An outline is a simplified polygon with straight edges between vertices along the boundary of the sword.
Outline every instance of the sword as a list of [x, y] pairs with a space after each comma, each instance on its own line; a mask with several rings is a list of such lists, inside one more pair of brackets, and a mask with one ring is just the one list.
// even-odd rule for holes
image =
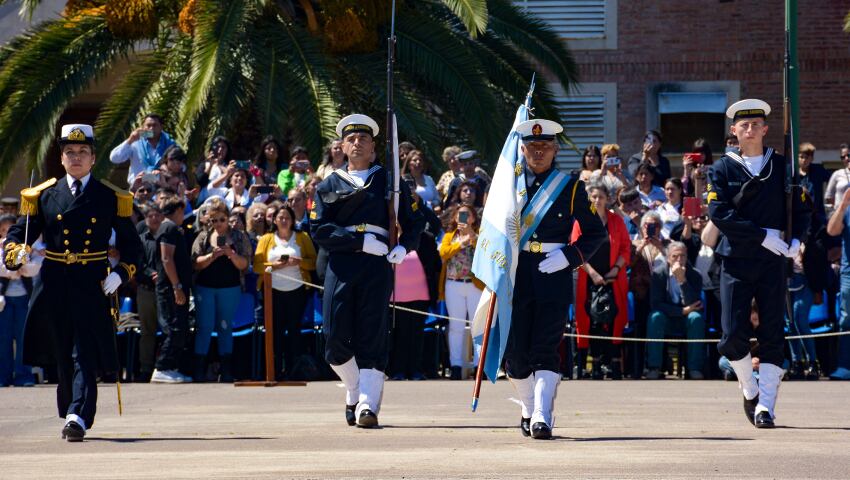
[[[16, 263], [20, 265], [27, 263], [28, 259], [27, 247], [28, 243], [28, 235], [29, 231], [30, 215], [29, 210], [26, 215], [25, 234], [23, 248], [20, 249], [16, 257]], [[31, 172], [31, 176], [29, 184], [29, 188], [32, 188], [33, 183], [34, 179], [34, 168]]]
[[[117, 329], [120, 317], [120, 303], [117, 292], [117, 291], [107, 296], [110, 298], [110, 312], [113, 322], [113, 338], [116, 354], [118, 350], [117, 345]], [[123, 408], [121, 392], [121, 384], [120, 379], [121, 373], [120, 362], [116, 377], [117, 400], [119, 416], [123, 415]], [[103, 282], [101, 282], [102, 287]]]

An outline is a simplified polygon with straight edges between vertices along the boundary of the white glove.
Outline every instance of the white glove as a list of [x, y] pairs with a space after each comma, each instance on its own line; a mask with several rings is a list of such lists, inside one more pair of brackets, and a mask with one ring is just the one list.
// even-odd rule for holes
[[778, 236], [778, 231], [771, 229], [765, 229], [766, 235], [762, 243], [763, 247], [776, 255], [788, 255], [788, 245]]
[[103, 282], [103, 290], [106, 295], [110, 295], [116, 292], [120, 286], [122, 282], [121, 278], [117, 272], [111, 272], [105, 279]]
[[569, 262], [560, 248], [547, 254], [545, 259], [540, 262], [538, 268], [539, 272], [550, 274], [564, 269], [569, 266]]
[[362, 252], [378, 256], [385, 256], [388, 252], [388, 248], [386, 244], [378, 240], [377, 239], [374, 234], [366, 233], [364, 237]]
[[402, 245], [397, 245], [387, 256], [388, 262], [396, 265], [402, 263], [403, 260], [407, 253], [406, 249]]
[[6, 305], [5, 297], [1, 295], [0, 296], [0, 311], [1, 313], [4, 309]]
[[788, 251], [786, 255], [789, 258], [795, 258], [799, 254], [801, 245], [800, 241], [797, 239], [792, 239], [791, 245], [789, 246]]

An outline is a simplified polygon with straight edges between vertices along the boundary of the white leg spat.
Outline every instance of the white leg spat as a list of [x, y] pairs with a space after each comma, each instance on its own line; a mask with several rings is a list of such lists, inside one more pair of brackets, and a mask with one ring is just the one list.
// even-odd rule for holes
[[382, 401], [383, 389], [385, 377], [384, 372], [374, 369], [360, 369], [360, 392], [358, 405], [356, 410], [356, 414], [358, 418], [364, 409], [368, 409], [372, 411], [377, 415], [380, 411]]
[[554, 427], [554, 403], [561, 378], [560, 374], [552, 371], [540, 370], [534, 373], [535, 382], [534, 393], [534, 409], [531, 418], [531, 424], [542, 422], [552, 428]]
[[742, 390], [744, 395], [747, 400], [751, 400], [759, 394], [759, 384], [754, 377], [753, 374], [752, 358], [750, 354], [748, 354], [743, 358], [736, 361], [729, 361], [738, 378], [739, 386]]
[[530, 418], [534, 412], [535, 390], [535, 375], [534, 373], [523, 379], [519, 379], [508, 377], [511, 383], [514, 387], [519, 397], [521, 405], [521, 414], [523, 418]]
[[774, 411], [779, 388], [784, 372], [782, 368], [776, 365], [767, 363], [761, 363], [759, 367], [759, 402], [755, 410], [756, 415], [762, 411], [767, 411], [771, 417], [775, 419], [775, 413]]
[[357, 403], [360, 395], [360, 370], [357, 365], [355, 358], [353, 356], [350, 360], [340, 365], [331, 365], [331, 367], [341, 380], [345, 386], [346, 390], [346, 405], [353, 405]]

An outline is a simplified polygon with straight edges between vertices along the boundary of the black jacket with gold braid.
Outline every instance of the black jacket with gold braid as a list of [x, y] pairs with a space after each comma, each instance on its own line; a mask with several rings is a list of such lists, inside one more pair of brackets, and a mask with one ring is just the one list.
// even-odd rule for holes
[[[31, 365], [50, 365], [57, 355], [69, 355], [75, 333], [85, 335], [96, 348], [100, 367], [107, 371], [114, 371], [118, 366], [109, 300], [102, 290], [102, 282], [111, 271], [107, 255], [112, 229], [116, 234], [116, 247], [120, 253], [120, 263], [114, 269], [125, 283], [131, 278], [140, 264], [142, 245], [131, 220], [132, 198], [128, 193], [107, 185], [91, 177], [80, 196], [75, 199], [65, 177], [48, 181], [22, 192], [22, 213], [30, 213], [27, 241], [30, 245], [41, 236], [46, 246], [45, 258], [40, 273], [41, 281], [36, 284], [30, 304], [24, 335], [24, 363]], [[14, 253], [25, 240], [26, 217], [22, 216], [9, 230], [4, 244], [6, 267], [13, 267]]]

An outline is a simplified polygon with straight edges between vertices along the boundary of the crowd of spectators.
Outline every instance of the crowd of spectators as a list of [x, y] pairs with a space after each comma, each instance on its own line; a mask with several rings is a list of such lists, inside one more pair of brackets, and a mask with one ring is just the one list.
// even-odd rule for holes
[[[134, 219], [145, 249], [144, 264], [123, 296], [130, 297], [139, 320], [136, 380], [169, 383], [215, 381], [230, 382], [244, 373], [237, 373], [234, 346], [234, 317], [246, 297], [262, 322], [263, 271], [271, 269], [275, 378], [302, 379], [319, 370], [304, 367], [321, 362], [322, 355], [302, 332], [317, 331], [321, 294], [313, 285], [321, 284], [328, 256], [310, 240], [310, 212], [317, 184], [347, 162], [338, 139], [329, 143], [317, 162], [304, 147], [285, 148], [274, 136], [266, 136], [242, 161], [225, 136], [214, 137], [204, 158], [192, 160], [164, 129], [161, 117], [149, 114], [135, 131], [109, 154], [113, 164], [128, 164], [127, 182], [135, 202]], [[640, 151], [624, 160], [619, 144], [588, 146], [582, 153], [581, 168], [574, 173], [584, 180], [593, 206], [608, 231], [608, 240], [563, 289], [575, 289], [573, 311], [565, 323], [570, 331], [598, 336], [701, 339], [719, 337], [718, 263], [713, 255], [719, 232], [708, 219], [705, 204], [708, 169], [715, 157], [705, 139], [696, 139], [675, 177], [659, 131], [648, 131]], [[423, 209], [428, 223], [418, 249], [410, 252], [397, 268], [393, 302], [407, 309], [394, 311], [388, 375], [395, 380], [420, 380], [437, 375], [460, 381], [477, 364], [479, 352], [472, 347], [468, 325], [482, 296], [483, 285], [471, 272], [481, 218], [491, 180], [476, 151], [449, 145], [442, 153], [442, 175], [423, 151], [407, 141], [400, 145], [403, 177]], [[815, 159], [814, 145], [800, 146], [800, 180], [813, 200], [813, 228], [795, 263], [791, 289], [794, 314], [787, 321], [789, 335], [810, 333], [813, 307], [824, 306], [825, 323], [850, 331], [850, 228], [850, 149], [841, 145], [842, 168], [830, 174]], [[671, 344], [565, 338], [563, 374], [571, 378], [664, 378], [671, 370]], [[37, 243], [30, 263], [16, 273], [0, 268], [0, 385], [33, 385], [32, 369], [20, 363], [19, 346], [29, 293], [41, 262]], [[678, 365], [693, 379], [732, 375], [707, 343], [692, 343], [678, 350]], [[787, 371], [791, 378], [817, 379], [823, 375], [819, 361], [827, 350], [811, 339], [789, 342]], [[850, 379], [850, 338], [840, 338], [837, 357], [829, 358], [831, 379]], [[15, 219], [15, 206], [4, 198], [0, 238]], [[436, 320], [408, 310], [440, 313], [461, 321]], [[429, 346], [424, 332], [428, 330], [442, 333]], [[724, 148], [736, 149], [733, 136]], [[576, 227], [572, 241], [582, 235]]]

